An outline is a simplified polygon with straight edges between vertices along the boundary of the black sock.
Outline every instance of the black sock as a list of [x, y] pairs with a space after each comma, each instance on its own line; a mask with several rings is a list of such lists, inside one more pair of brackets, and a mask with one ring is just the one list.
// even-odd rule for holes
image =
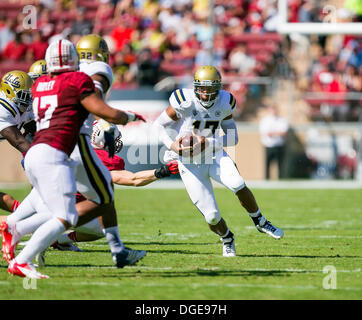
[[223, 239], [232, 238], [233, 239], [234, 238], [234, 234], [229, 230], [230, 231], [226, 234], [227, 235], [221, 238]]
[[259, 221], [262, 215], [261, 216], [261, 212], [257, 217], [251, 217], [251, 218], [256, 226], [257, 225], [259, 224]]

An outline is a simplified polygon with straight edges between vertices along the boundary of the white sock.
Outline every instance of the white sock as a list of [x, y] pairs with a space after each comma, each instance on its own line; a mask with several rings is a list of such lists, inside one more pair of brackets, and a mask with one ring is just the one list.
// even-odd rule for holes
[[52, 219], [46, 222], [37, 229], [24, 248], [15, 259], [17, 263], [22, 264], [31, 262], [37, 254], [43, 251], [47, 248], [58, 238], [60, 234], [64, 232], [66, 229], [62, 222], [58, 218], [53, 217]]
[[16, 211], [7, 217], [6, 222], [11, 231], [11, 229], [15, 224], [17, 222], [27, 218], [35, 213], [36, 211], [32, 204], [32, 202], [29, 196], [24, 199], [20, 204]]
[[104, 233], [111, 250], [112, 253], [118, 253], [124, 249], [124, 246], [120, 238], [118, 228], [117, 226], [112, 226], [114, 227], [109, 227], [105, 229], [103, 229], [103, 233]]
[[17, 222], [16, 225], [16, 230], [20, 237], [22, 237], [28, 234], [30, 234], [34, 232], [43, 224], [47, 221], [51, 219], [53, 217], [48, 213], [38, 213], [26, 219]]
[[248, 213], [250, 217], [255, 218], [259, 216], [260, 214], [261, 216], [261, 212], [259, 208], [258, 211], [254, 213]]

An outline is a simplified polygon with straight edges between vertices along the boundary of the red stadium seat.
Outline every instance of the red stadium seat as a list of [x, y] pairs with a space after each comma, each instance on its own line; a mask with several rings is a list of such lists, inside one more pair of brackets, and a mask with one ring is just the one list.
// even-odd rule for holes
[[28, 71], [32, 63], [25, 62], [21, 61], [17, 62], [18, 61], [4, 61], [0, 63], [0, 74], [1, 78], [6, 73], [10, 71], [16, 70], [20, 70], [25, 72], [29, 72]]
[[249, 53], [265, 52], [274, 53], [278, 50], [278, 46], [274, 41], [260, 42], [259, 41], [255, 42], [253, 41], [251, 41], [247, 43], [247, 49]]
[[164, 62], [161, 63], [160, 68], [162, 70], [171, 74], [175, 76], [179, 76], [184, 74], [187, 73], [188, 69], [186, 65], [181, 63], [169, 62], [164, 61]]
[[278, 43], [281, 42], [282, 38], [283, 37], [279, 34], [275, 33], [264, 33], [260, 34], [248, 33], [244, 33], [246, 34], [236, 35], [231, 37], [233, 41], [238, 42], [243, 42], [256, 41], [263, 42], [270, 41], [274, 41]]

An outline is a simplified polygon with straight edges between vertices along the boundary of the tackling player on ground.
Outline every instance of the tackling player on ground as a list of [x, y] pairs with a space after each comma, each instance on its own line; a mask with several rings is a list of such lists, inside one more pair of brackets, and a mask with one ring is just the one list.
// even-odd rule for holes
[[[262, 215], [254, 197], [239, 173], [234, 163], [222, 147], [237, 145], [238, 139], [237, 130], [232, 115], [236, 102], [231, 93], [221, 89], [221, 77], [219, 71], [212, 66], [203, 66], [196, 71], [193, 84], [194, 89], [177, 89], [170, 96], [170, 106], [159, 117], [156, 122], [161, 131], [161, 139], [169, 150], [165, 154], [165, 160], [178, 159], [180, 175], [191, 200], [204, 217], [211, 231], [220, 236], [223, 244], [223, 256], [232, 257], [236, 255], [234, 236], [221, 216], [215, 198], [210, 178], [222, 184], [235, 194], [252, 219], [258, 231], [265, 233], [276, 239], [283, 237], [283, 231], [273, 225]], [[194, 135], [195, 145], [182, 146], [182, 138], [189, 135]], [[224, 135], [220, 136], [223, 131]]]

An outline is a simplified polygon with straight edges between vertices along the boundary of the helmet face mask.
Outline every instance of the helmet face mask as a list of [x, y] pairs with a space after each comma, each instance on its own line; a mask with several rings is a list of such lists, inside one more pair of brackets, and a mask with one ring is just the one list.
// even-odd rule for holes
[[77, 43], [76, 48], [80, 58], [80, 62], [85, 62], [90, 63], [96, 61], [101, 61], [107, 63], [109, 62], [109, 51], [108, 46], [106, 42], [103, 38], [99, 36], [94, 34], [90, 34], [82, 37]]
[[121, 151], [123, 147], [123, 141], [121, 140], [122, 136], [120, 132], [119, 131], [119, 135], [115, 138], [114, 144], [115, 142], [115, 153], [117, 153]]
[[14, 97], [13, 100], [17, 105], [21, 111], [25, 111], [30, 105], [32, 100], [32, 96], [30, 91], [28, 90], [18, 90], [16, 93], [15, 99]]
[[212, 66], [203, 66], [198, 69], [195, 74], [193, 85], [194, 85], [194, 92], [201, 105], [206, 108], [210, 108], [215, 102], [218, 97], [221, 86], [221, 78], [220, 74], [216, 68]]
[[78, 54], [74, 45], [68, 40], [63, 39], [58, 41], [52, 42], [49, 46], [46, 52], [46, 56], [45, 58], [47, 66], [47, 71], [50, 73], [55, 74], [59, 73], [77, 71], [79, 68], [79, 59]]
[[4, 75], [1, 81], [1, 90], [6, 96], [10, 100], [15, 103], [21, 112], [23, 112], [27, 110], [31, 104], [32, 99], [31, 90], [32, 81], [28, 74], [22, 71], [17, 70], [8, 72]]

